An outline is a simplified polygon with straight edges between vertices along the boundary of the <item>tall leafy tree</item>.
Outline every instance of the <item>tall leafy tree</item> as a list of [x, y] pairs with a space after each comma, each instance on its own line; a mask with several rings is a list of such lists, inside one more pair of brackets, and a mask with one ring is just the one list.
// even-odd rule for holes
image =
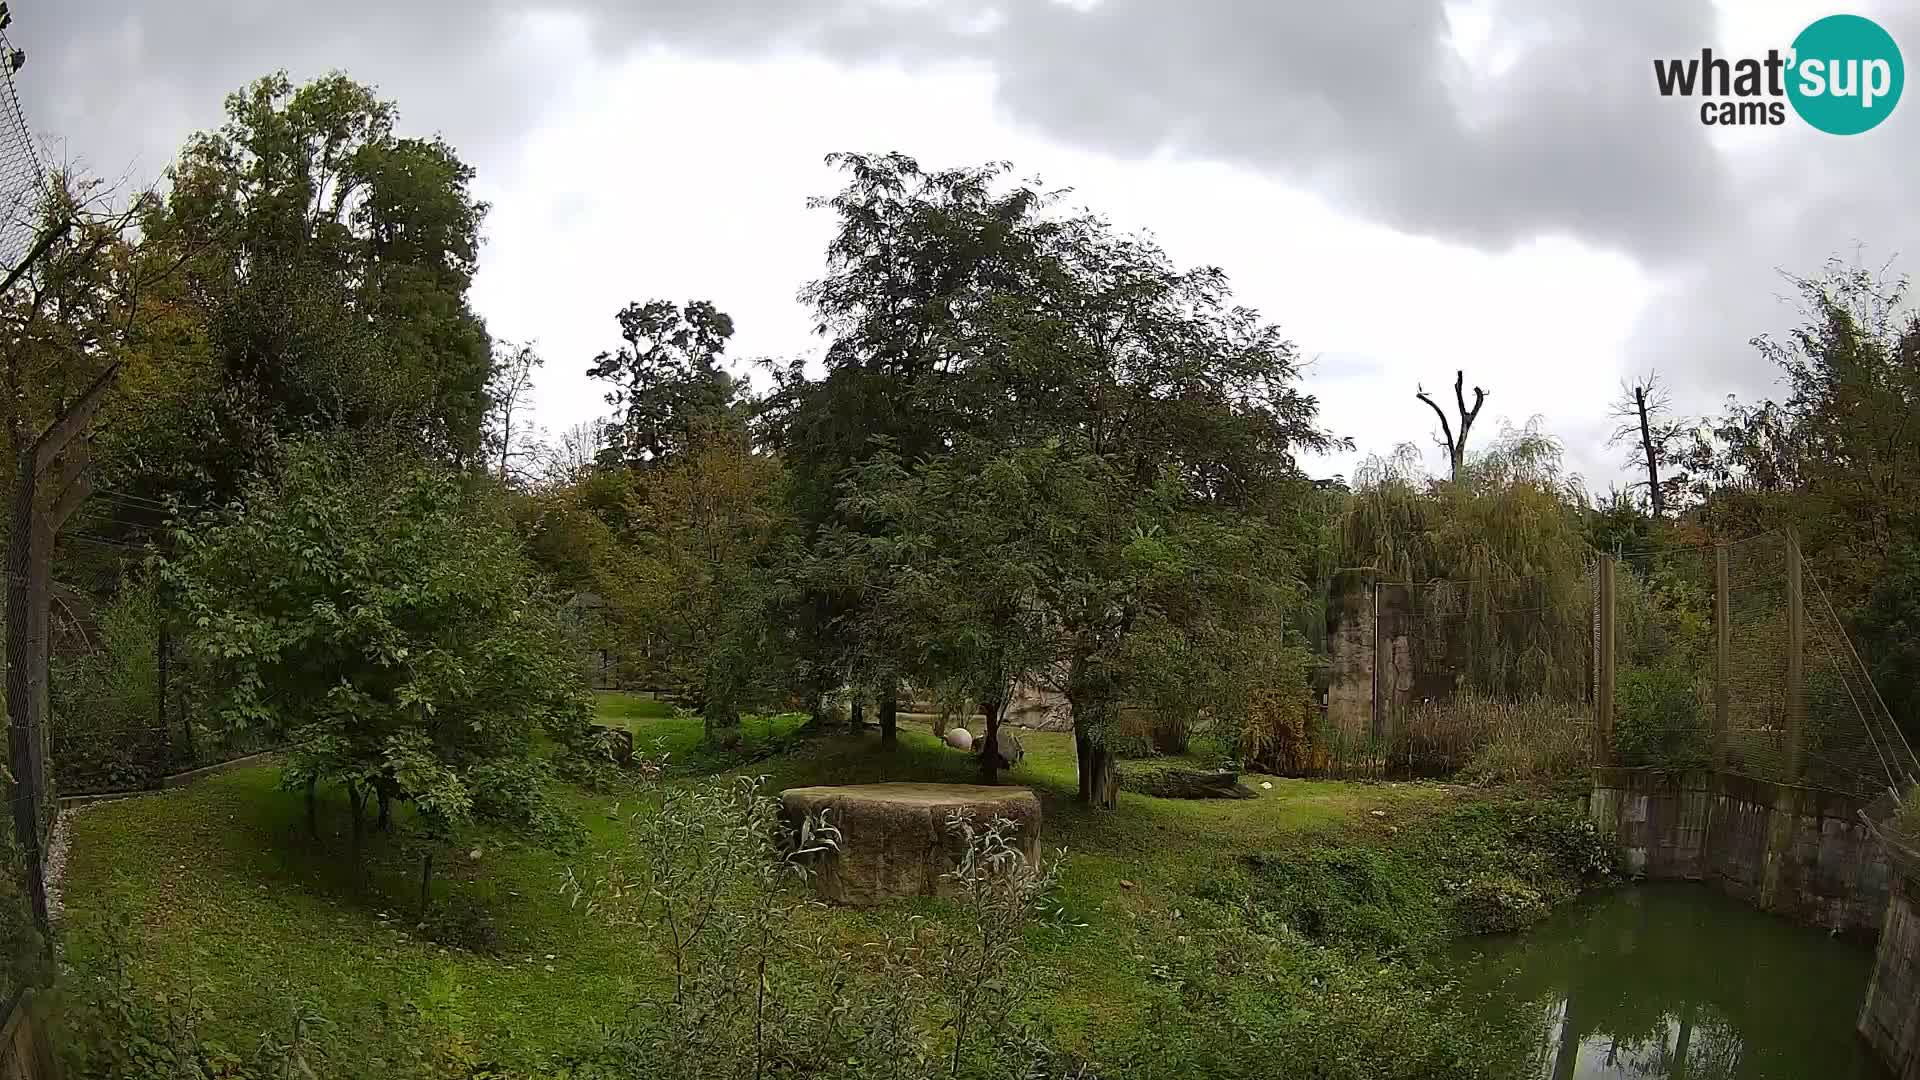
[[635, 467], [664, 462], [689, 445], [697, 429], [720, 427], [732, 422], [743, 386], [721, 367], [722, 355], [734, 331], [733, 319], [707, 301], [690, 301], [681, 307], [663, 299], [629, 304], [616, 315], [623, 345], [598, 355], [586, 374], [615, 384], [605, 400], [617, 410], [605, 430], [606, 458]]
[[170, 172], [170, 194], [145, 223], [151, 241], [190, 253], [183, 297], [201, 314], [189, 361], [218, 373], [212, 387], [194, 386], [166, 422], [202, 448], [171, 468], [175, 487], [197, 487], [196, 501], [232, 495], [287, 435], [379, 427], [403, 435], [433, 454], [461, 464], [478, 463], [491, 362], [486, 328], [467, 302], [485, 206], [471, 195], [472, 171], [445, 141], [397, 135], [397, 110], [368, 87], [336, 73], [299, 87], [277, 73], [227, 97], [225, 125], [191, 137]]
[[[815, 544], [813, 570], [821, 582], [860, 592], [869, 600], [860, 619], [848, 627], [861, 660], [852, 666], [886, 678], [904, 676], [955, 697], [979, 702], [988, 724], [978, 757], [988, 783], [1005, 763], [999, 756], [998, 731], [1018, 685], [1037, 671], [1051, 670], [1059, 654], [1056, 626], [1042, 595], [1045, 576], [1058, 570], [1042, 540], [1059, 523], [1024, 460], [970, 454], [929, 458], [913, 469], [889, 448], [848, 472], [842, 484], [841, 515], [847, 524], [831, 524]], [[882, 740], [891, 736], [883, 717]]]
[[[793, 466], [801, 520], [816, 530], [894, 528], [844, 518], [845, 503], [828, 495], [846, 470], [870, 459], [876, 436], [914, 468], [946, 458], [966, 443], [981, 460], [1025, 461], [1024, 452], [1051, 445], [1055, 485], [1076, 508], [1080, 545], [1051, 549], [1060, 584], [1038, 599], [1056, 628], [1057, 664], [1076, 707], [1084, 796], [1111, 806], [1114, 784], [1108, 729], [1126, 695], [1147, 692], [1141, 631], [1163, 625], [1157, 574], [1139, 558], [1159, 548], [1128, 546], [1137, 529], [1182, 529], [1168, 550], [1186, 551], [1208, 524], [1303, 525], [1294, 510], [1309, 488], [1294, 456], [1302, 448], [1333, 444], [1315, 425], [1316, 402], [1298, 390], [1296, 354], [1276, 328], [1232, 301], [1224, 273], [1214, 268], [1180, 269], [1149, 239], [1118, 234], [1096, 216], [1053, 214], [1049, 195], [1031, 186], [1004, 183], [1005, 165], [931, 173], [903, 155], [837, 157], [851, 178], [842, 193], [819, 203], [840, 215], [841, 227], [829, 249], [829, 273], [806, 291], [830, 340], [824, 380], [784, 379], [768, 414]], [[815, 589], [809, 618], [829, 658], [818, 669], [845, 672], [851, 663], [844, 628], [874, 616], [871, 590]]]
[[295, 447], [279, 481], [257, 480], [235, 505], [183, 525], [165, 575], [185, 614], [189, 644], [218, 671], [215, 713], [225, 727], [265, 729], [289, 739], [288, 784], [306, 787], [311, 815], [316, 788], [337, 783], [349, 792], [357, 848], [369, 799], [379, 803], [383, 823], [391, 800], [408, 800], [443, 832], [479, 815], [522, 819], [538, 801], [539, 772], [530, 762], [537, 732], [573, 737], [585, 723], [586, 707], [570, 650], [532, 584], [535, 579], [501, 513], [445, 465], [407, 458], [403, 448], [356, 446], [328, 441]]
[[647, 641], [652, 677], [685, 696], [705, 718], [707, 740], [720, 746], [738, 742], [741, 710], [768, 696], [770, 640], [763, 563], [778, 542], [785, 523], [785, 496], [778, 459], [754, 451], [740, 428], [698, 428], [687, 445], [658, 466], [633, 476], [626, 506], [627, 522], [598, 564], [595, 580], [633, 639]]

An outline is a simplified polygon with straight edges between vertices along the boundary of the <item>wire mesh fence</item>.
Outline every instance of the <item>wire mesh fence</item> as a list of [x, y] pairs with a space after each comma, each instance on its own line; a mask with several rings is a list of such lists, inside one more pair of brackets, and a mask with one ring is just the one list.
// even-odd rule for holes
[[129, 586], [108, 606], [91, 612], [62, 611], [56, 618], [50, 693], [50, 781], [60, 797], [151, 790], [171, 776], [275, 748], [280, 740], [264, 730], [233, 730], [214, 721], [202, 688], [209, 682], [205, 659], [186, 655], [168, 630], [168, 614], [151, 587]]
[[7, 36], [4, 16], [0, 16], [0, 272], [9, 272], [19, 267], [32, 246], [41, 225], [40, 216], [47, 188], [46, 176], [15, 87], [14, 74], [25, 57]]
[[1596, 763], [1679, 772], [1707, 768], [1870, 799], [1913, 782], [1920, 768], [1847, 638], [1845, 626], [1785, 534], [1769, 533], [1738, 541], [1599, 555], [1584, 571], [1520, 575], [1488, 580], [1356, 584], [1334, 603], [1325, 715], [1307, 771], [1343, 776], [1438, 775], [1479, 768], [1490, 780], [1562, 777]]
[[1656, 552], [1624, 553], [1614, 558], [1612, 577], [1614, 646], [1611, 656], [1611, 759], [1621, 764], [1692, 768], [1707, 765], [1711, 756], [1711, 704], [1714, 692], [1715, 640], [1714, 636], [1715, 558], [1713, 548], [1686, 547]]
[[[51, 970], [42, 871], [54, 816], [50, 788], [45, 782], [48, 734], [42, 725], [18, 725], [8, 716], [9, 767], [6, 778], [7, 823], [0, 835], [0, 934], [0, 1016], [10, 1015], [23, 991], [46, 980]], [[0, 273], [12, 280], [34, 249], [47, 190], [46, 179], [13, 79], [25, 57], [6, 34], [6, 16], [0, 12]], [[42, 692], [40, 686], [22, 675], [19, 685], [29, 693]], [[10, 595], [19, 583], [11, 575], [0, 578]], [[9, 681], [16, 676], [9, 661]], [[31, 634], [38, 626], [21, 626]]]
[[1764, 780], [1873, 798], [1915, 775], [1913, 756], [1867, 676], [1836, 613], [1805, 568], [1791, 539], [1780, 532], [1735, 541], [1618, 557], [1614, 581], [1615, 630], [1608, 762], [1617, 765], [1681, 770], [1707, 767]]

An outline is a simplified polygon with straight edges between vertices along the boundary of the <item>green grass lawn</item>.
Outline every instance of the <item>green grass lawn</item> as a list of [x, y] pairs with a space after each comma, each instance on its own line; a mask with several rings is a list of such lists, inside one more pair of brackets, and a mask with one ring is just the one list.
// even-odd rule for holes
[[[660, 967], [646, 944], [569, 907], [558, 889], [569, 865], [583, 868], [619, 842], [623, 826], [616, 798], [564, 786], [560, 794], [588, 826], [587, 848], [568, 857], [504, 838], [480, 841], [437, 874], [437, 908], [483, 908], [496, 925], [502, 946], [491, 956], [435, 944], [416, 932], [417, 860], [404, 827], [370, 844], [370, 883], [362, 887], [350, 862], [344, 798], [328, 800], [320, 844], [307, 838], [300, 795], [279, 790], [274, 767], [251, 767], [214, 776], [187, 788], [91, 807], [75, 819], [65, 887], [68, 960], [82, 976], [109, 962], [103, 929], [116, 921], [131, 926], [130, 961], [144, 980], [192, 984], [215, 1033], [244, 1046], [278, 1022], [289, 1000], [308, 1000], [351, 1037], [348, 1050], [367, 1059], [342, 1073], [372, 1075], [401, 1058], [444, 1050], [521, 1066], [592, 1037], [595, 1023], [616, 1020]], [[1046, 846], [1066, 848], [1066, 905], [1100, 947], [1036, 932], [1027, 945], [1064, 975], [1044, 1006], [1062, 1036], [1071, 1041], [1113, 1024], [1137, 1024], [1136, 1003], [1150, 973], [1137, 945], [1207, 882], [1244, 872], [1241, 857], [1328, 836], [1383, 835], [1407, 815], [1463, 797], [1461, 789], [1429, 784], [1369, 784], [1248, 777], [1257, 799], [1184, 803], [1122, 792], [1118, 813], [1094, 813], [1075, 803], [1075, 765], [1070, 735], [1022, 732], [1028, 755], [1005, 781], [1034, 788], [1044, 804]], [[798, 717], [747, 722], [747, 755], [771, 739], [788, 751], [743, 766], [776, 789], [804, 784], [974, 779], [972, 758], [944, 746], [921, 723], [902, 724], [897, 747], [882, 748], [873, 731], [796, 743], [789, 739]], [[660, 703], [625, 695], [601, 695], [600, 717], [635, 730], [639, 744], [698, 759], [699, 721], [672, 717]], [[823, 914], [825, 930], [851, 940], [915, 915], [943, 917], [943, 904], [927, 900], [880, 912]]]

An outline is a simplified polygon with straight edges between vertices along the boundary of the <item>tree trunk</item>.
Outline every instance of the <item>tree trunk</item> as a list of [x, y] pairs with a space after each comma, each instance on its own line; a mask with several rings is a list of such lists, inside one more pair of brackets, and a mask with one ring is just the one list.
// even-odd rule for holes
[[1076, 718], [1075, 739], [1078, 765], [1080, 801], [1098, 809], [1112, 810], [1117, 808], [1118, 775], [1117, 766], [1112, 750], [1102, 742], [1096, 742]]
[[434, 851], [430, 848], [424, 853], [422, 866], [420, 888], [419, 914], [421, 921], [425, 920], [430, 909], [430, 888], [432, 877], [434, 861]]
[[1633, 391], [1642, 441], [1643, 451], [1648, 477], [1649, 492], [1652, 516], [1659, 518], [1665, 515], [1665, 499], [1658, 473], [1659, 456], [1650, 427], [1649, 409], [1646, 386], [1636, 386]]
[[352, 857], [356, 867], [363, 865], [363, 844], [365, 828], [364, 811], [368, 796], [366, 788], [360, 782], [351, 780], [347, 783], [350, 804]]
[[864, 707], [865, 703], [863, 698], [856, 696], [851, 700], [849, 719], [849, 728], [856, 733], [864, 730], [865, 720]]
[[391, 815], [392, 793], [390, 788], [383, 783], [376, 787], [378, 802], [378, 817], [377, 828], [381, 833], [391, 833]]
[[719, 749], [733, 749], [738, 747], [742, 740], [741, 724], [738, 712], [728, 707], [712, 705], [705, 714], [705, 739], [708, 746]]
[[982, 704], [986, 720], [984, 740], [979, 754], [982, 783], [990, 785], [997, 783], [997, 773], [1003, 764], [998, 753], [998, 737], [1005, 709], [1004, 701], [986, 700]]
[[880, 741], [883, 746], [891, 746], [897, 743], [897, 684], [889, 681], [881, 690], [877, 708], [880, 731]]

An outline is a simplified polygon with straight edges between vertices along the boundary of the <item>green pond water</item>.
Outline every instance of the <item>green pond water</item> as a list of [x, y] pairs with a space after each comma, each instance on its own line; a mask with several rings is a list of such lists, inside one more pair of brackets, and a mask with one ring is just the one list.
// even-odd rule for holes
[[1613, 1078], [1882, 1080], [1886, 1075], [1854, 1032], [1856, 1018], [1872, 968], [1872, 945], [1841, 939], [1764, 914], [1700, 885], [1658, 883], [1611, 891], [1571, 906], [1525, 934], [1476, 939], [1462, 947], [1462, 990], [1478, 1008], [1537, 1018], [1539, 1075], [1550, 1080]]

